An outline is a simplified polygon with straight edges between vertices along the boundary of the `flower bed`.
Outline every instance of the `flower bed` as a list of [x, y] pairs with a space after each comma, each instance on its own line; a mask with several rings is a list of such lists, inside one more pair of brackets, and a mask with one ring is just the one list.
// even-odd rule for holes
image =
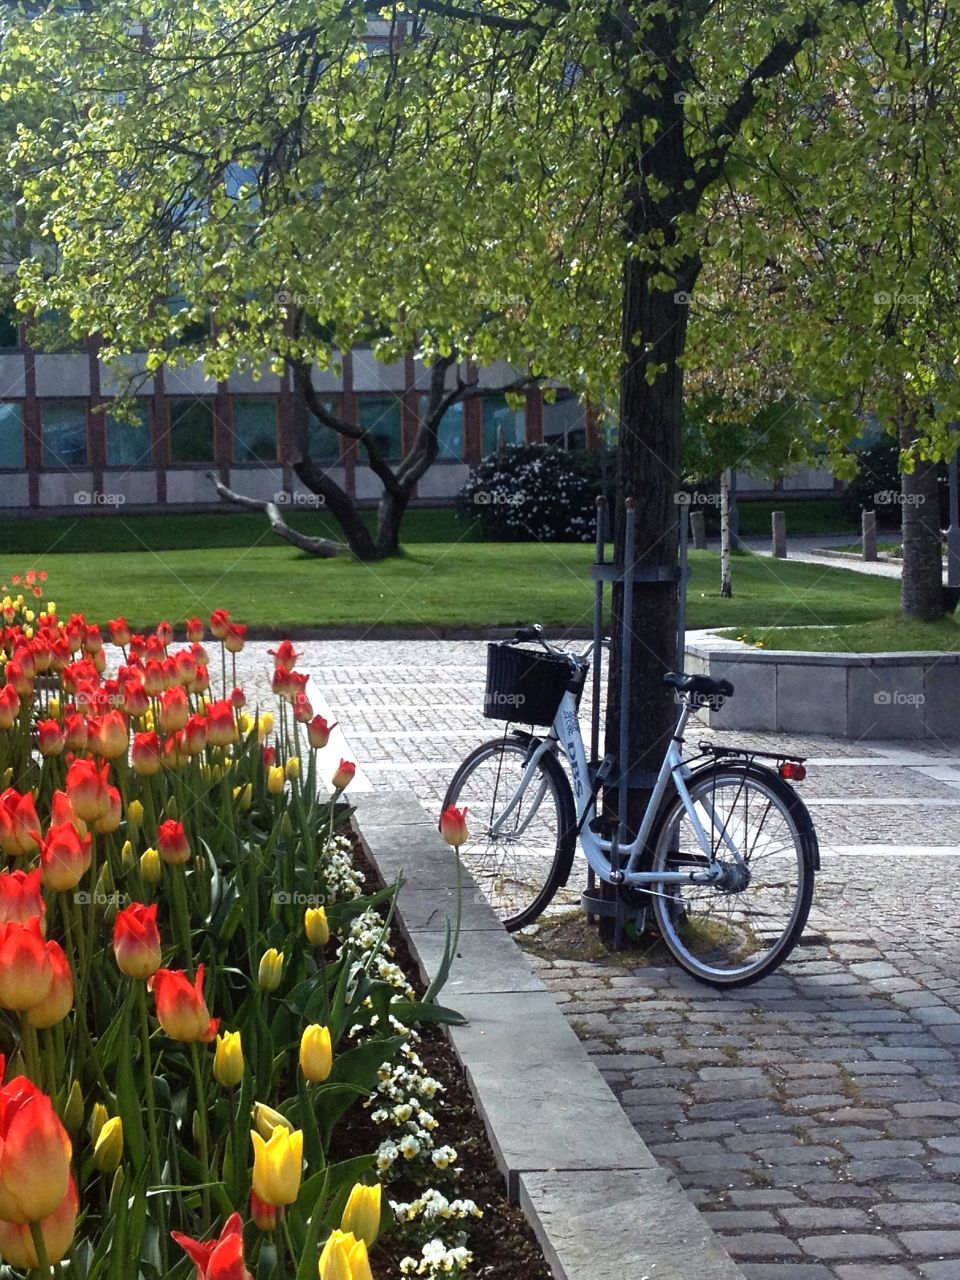
[[[457, 1151], [436, 1135], [439, 1086], [418, 1057], [416, 1023], [456, 1019], [428, 994], [419, 1001], [393, 956], [389, 928], [395, 886], [364, 893], [347, 832], [348, 806], [338, 803], [355, 770], [343, 760], [329, 796], [317, 795], [317, 756], [332, 728], [313, 712], [289, 641], [273, 650], [277, 714], [248, 706], [234, 676], [245, 629], [217, 610], [209, 622], [216, 646], [211, 665], [200, 620], [188, 621], [183, 645], [164, 622], [151, 635], [131, 635], [122, 618], [109, 622], [109, 641], [81, 615], [61, 622], [40, 581], [29, 575], [3, 598], [0, 634], [0, 848], [13, 867], [0, 872], [0, 1049], [7, 1055], [0, 1098], [0, 1256], [14, 1274], [62, 1275], [92, 1280], [281, 1280], [367, 1280], [373, 1274], [457, 1275], [471, 1262], [463, 1231], [479, 1211], [456, 1191]], [[356, 1133], [368, 1134], [368, 1149], [357, 1151]]]

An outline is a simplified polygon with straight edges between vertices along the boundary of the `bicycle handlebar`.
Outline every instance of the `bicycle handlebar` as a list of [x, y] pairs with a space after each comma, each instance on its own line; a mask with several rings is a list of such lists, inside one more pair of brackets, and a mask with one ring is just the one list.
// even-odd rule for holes
[[[506, 643], [520, 643], [530, 641], [536, 641], [542, 646], [544, 650], [552, 655], [564, 658], [572, 662], [579, 662], [586, 661], [592, 654], [596, 645], [592, 640], [585, 650], [580, 653], [574, 653], [560, 648], [544, 638], [542, 625], [537, 624], [525, 627], [517, 628], [513, 640]], [[609, 637], [603, 637], [600, 643], [602, 647], [609, 647], [610, 641]]]

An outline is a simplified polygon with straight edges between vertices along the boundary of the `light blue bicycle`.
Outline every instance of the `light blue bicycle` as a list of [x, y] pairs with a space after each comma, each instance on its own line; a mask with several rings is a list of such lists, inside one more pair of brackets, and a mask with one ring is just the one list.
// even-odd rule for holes
[[[597, 811], [599, 790], [618, 776], [615, 759], [588, 765], [577, 711], [593, 647], [571, 654], [546, 642], [539, 627], [519, 629], [513, 640], [489, 645], [485, 715], [508, 722], [503, 736], [482, 744], [463, 761], [450, 783], [443, 805], [468, 806], [470, 839], [460, 850], [465, 864], [509, 931], [519, 929], [541, 914], [570, 876], [578, 838], [588, 863], [598, 878], [624, 896], [634, 918], [643, 921], [650, 913], [665, 943], [682, 968], [706, 983], [727, 988], [753, 983], [778, 968], [797, 942], [807, 921], [820, 855], [809, 812], [789, 782], [804, 778], [803, 758], [700, 743], [699, 755], [683, 759], [684, 731], [697, 706], [718, 704], [734, 693], [730, 682], [669, 672], [663, 681], [675, 690], [681, 710], [645, 814], [634, 839], [619, 841], [616, 824]], [[545, 733], [526, 732], [511, 726], [520, 723], [549, 727]], [[540, 650], [519, 647], [532, 640]]]

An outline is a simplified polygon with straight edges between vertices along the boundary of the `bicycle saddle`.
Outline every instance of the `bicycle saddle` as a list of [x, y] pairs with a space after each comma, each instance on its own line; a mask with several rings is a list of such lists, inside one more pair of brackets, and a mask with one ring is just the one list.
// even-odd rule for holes
[[708, 676], [669, 672], [663, 676], [663, 683], [681, 692], [707, 697], [731, 697], [734, 692], [734, 686], [729, 681], [721, 679], [714, 679]]

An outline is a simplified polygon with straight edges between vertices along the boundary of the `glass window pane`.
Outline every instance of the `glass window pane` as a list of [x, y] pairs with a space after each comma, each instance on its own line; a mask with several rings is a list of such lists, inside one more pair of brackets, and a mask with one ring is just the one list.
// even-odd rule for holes
[[[321, 423], [313, 414], [308, 414], [308, 446], [311, 459], [329, 464], [337, 462], [340, 456], [341, 437], [337, 431]], [[324, 399], [322, 403], [329, 413], [340, 414], [339, 401], [335, 399]]]
[[242, 463], [261, 461], [276, 461], [278, 456], [277, 445], [277, 425], [276, 402], [271, 399], [233, 399], [233, 450], [235, 462]]
[[169, 437], [171, 462], [213, 462], [213, 409], [210, 403], [196, 400], [174, 399], [169, 402], [170, 426]]
[[136, 420], [132, 422], [108, 412], [105, 425], [106, 463], [108, 467], [131, 467], [151, 465], [150, 413], [148, 404], [139, 403], [131, 408]]
[[22, 405], [13, 403], [0, 404], [0, 468], [23, 468], [25, 464]]
[[543, 434], [545, 443], [558, 445], [569, 449], [586, 447], [586, 420], [584, 406], [576, 395], [559, 393], [553, 403], [543, 403]]
[[487, 456], [498, 451], [501, 430], [502, 429], [504, 445], [524, 444], [526, 438], [524, 409], [512, 409], [503, 396], [489, 396], [483, 398], [483, 455]]
[[19, 333], [15, 313], [12, 307], [5, 307], [0, 310], [0, 349], [16, 349], [19, 344]]
[[395, 396], [362, 396], [357, 398], [359, 424], [369, 430], [383, 457], [389, 459], [398, 459], [401, 455], [401, 399]]
[[87, 406], [85, 400], [71, 401], [40, 401], [41, 422], [43, 449], [43, 466], [51, 468], [67, 468], [87, 465]]
[[[464, 407], [462, 401], [457, 401], [446, 410], [438, 428], [438, 460], [448, 460], [463, 461], [465, 456], [464, 433]], [[420, 397], [420, 413], [421, 421], [426, 414], [429, 398], [426, 394]]]

